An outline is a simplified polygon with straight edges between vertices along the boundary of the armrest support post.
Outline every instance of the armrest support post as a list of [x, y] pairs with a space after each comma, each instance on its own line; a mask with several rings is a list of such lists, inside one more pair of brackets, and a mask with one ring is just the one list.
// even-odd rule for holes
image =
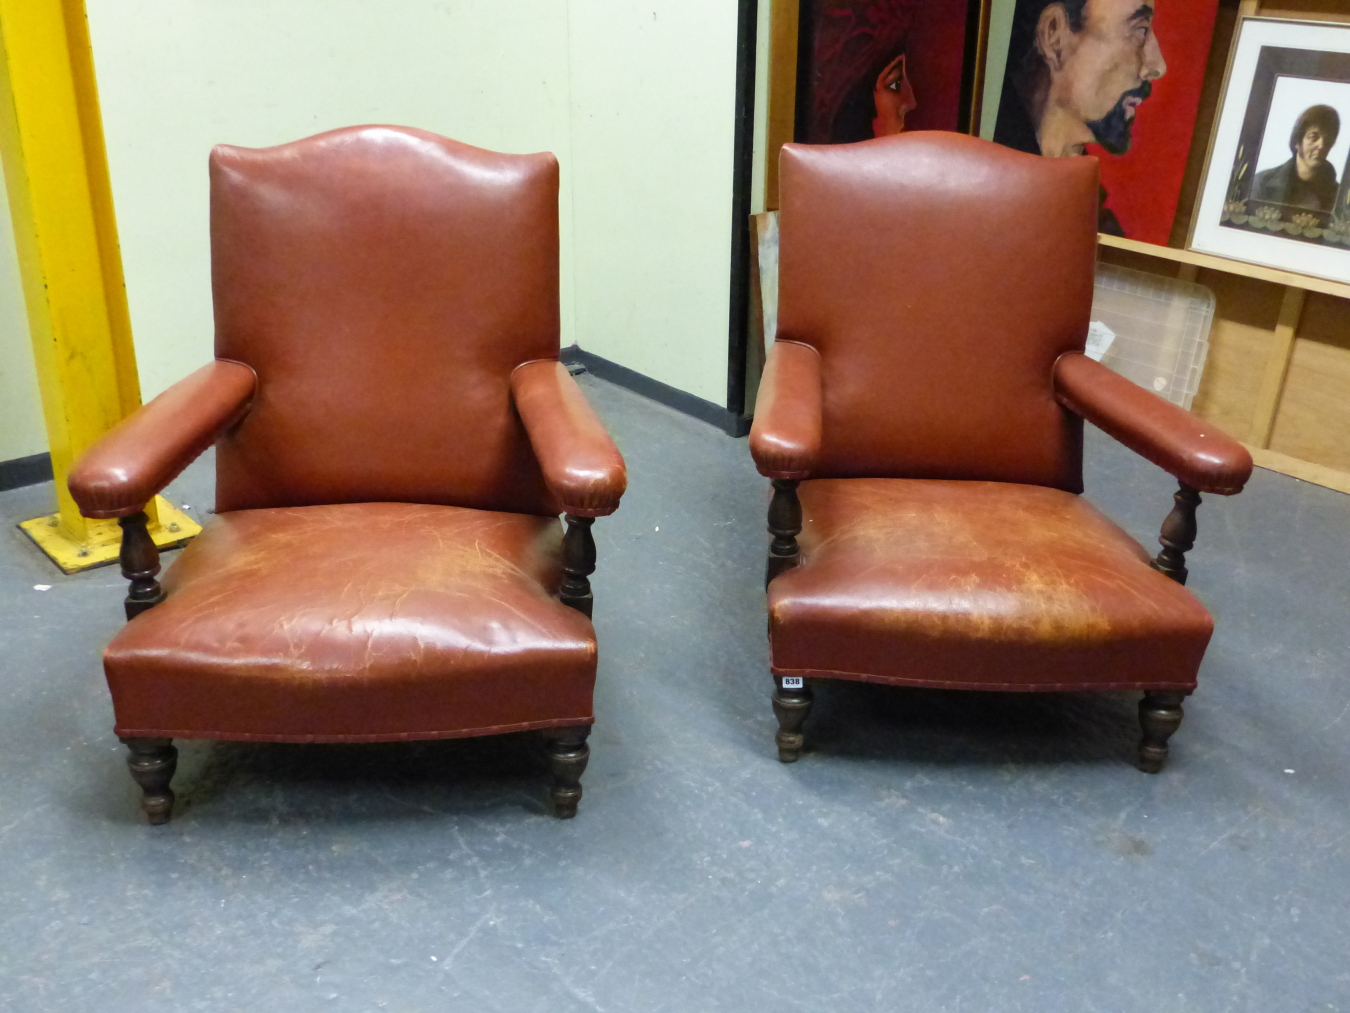
[[128, 621], [165, 600], [165, 593], [156, 578], [160, 571], [159, 552], [148, 530], [148, 519], [144, 510], [119, 518], [118, 524], [122, 529], [120, 560], [122, 575], [130, 581], [130, 590], [124, 602], [125, 611]]
[[765, 581], [766, 587], [776, 576], [798, 565], [800, 554], [797, 538], [802, 526], [802, 512], [797, 494], [798, 480], [786, 479], [773, 479], [772, 484], [774, 491], [768, 513], [768, 529], [773, 537], [769, 550]]
[[1163, 548], [1151, 563], [1154, 568], [1182, 585], [1186, 584], [1188, 573], [1185, 563], [1185, 553], [1193, 548], [1197, 533], [1196, 511], [1201, 501], [1200, 492], [1182, 482], [1174, 497], [1175, 505], [1163, 523], [1159, 540]]
[[563, 544], [563, 578], [560, 595], [562, 603], [579, 611], [591, 619], [593, 611], [593, 594], [588, 577], [596, 568], [596, 550], [591, 530], [594, 521], [593, 517], [576, 516], [570, 513], [565, 515], [567, 530]]

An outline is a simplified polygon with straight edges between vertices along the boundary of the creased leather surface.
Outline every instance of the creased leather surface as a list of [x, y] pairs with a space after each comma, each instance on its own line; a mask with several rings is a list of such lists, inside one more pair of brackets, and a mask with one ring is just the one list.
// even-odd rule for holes
[[1051, 368], [1060, 353], [1083, 349], [1093, 292], [1099, 171], [1093, 157], [1046, 159], [955, 133], [914, 132], [852, 144], [817, 146], [786, 144], [781, 153], [780, 290], [778, 337], [815, 346], [822, 358], [823, 432], [816, 477], [874, 476], [998, 480], [1081, 490], [1081, 422], [1055, 402]]
[[120, 517], [137, 513], [245, 411], [255, 391], [256, 378], [251, 369], [239, 363], [217, 360], [195, 371], [134, 412], [88, 449], [72, 468], [68, 480], [69, 489], [84, 516], [94, 518]]
[[565, 366], [556, 361], [546, 360], [522, 364], [512, 373], [511, 384], [515, 403], [549, 488], [567, 513], [583, 516], [605, 516], [615, 511], [626, 488], [626, 469], [621, 455]]
[[410, 128], [372, 126], [343, 129], [267, 149], [218, 146], [211, 155], [211, 243], [217, 355], [252, 365], [259, 377], [258, 395], [246, 420], [217, 447], [217, 508], [221, 510], [340, 502], [403, 501], [555, 515], [561, 507], [549, 494], [510, 395], [510, 373], [520, 363], [559, 355], [557, 161], [551, 154], [497, 154]]
[[591, 622], [550, 596], [560, 584], [561, 526], [557, 519], [428, 505], [372, 503], [240, 511], [215, 517], [165, 574], [166, 601], [127, 624], [104, 653], [120, 735], [321, 741], [414, 739], [590, 723], [597, 651]]
[[1061, 403], [1143, 457], [1172, 474], [1178, 480], [1203, 492], [1227, 495], [1239, 493], [1252, 473], [1253, 461], [1247, 449], [1220, 430], [1082, 354], [1069, 352], [1057, 360], [1054, 373], [1058, 399]]
[[776, 577], [768, 590], [774, 672], [936, 687], [1009, 690], [1192, 688], [1213, 627], [1210, 615], [1187, 590], [1153, 569], [1143, 548], [1078, 496], [1050, 488], [1002, 483], [880, 479], [810, 480], [801, 484], [803, 565]]
[[770, 346], [757, 395], [749, 442], [751, 454], [761, 475], [775, 479], [800, 479], [808, 477], [816, 465], [820, 452], [822, 425], [821, 358], [814, 347], [788, 341], [776, 341]]

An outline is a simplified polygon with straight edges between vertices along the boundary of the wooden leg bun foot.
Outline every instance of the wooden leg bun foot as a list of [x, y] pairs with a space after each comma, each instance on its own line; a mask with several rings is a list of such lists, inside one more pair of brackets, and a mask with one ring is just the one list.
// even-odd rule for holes
[[169, 785], [176, 769], [178, 751], [170, 739], [122, 738], [129, 750], [127, 761], [130, 774], [143, 791], [141, 805], [151, 825], [161, 825], [170, 821], [175, 800], [175, 796]]
[[1147, 691], [1139, 705], [1139, 718], [1143, 734], [1139, 748], [1138, 768], [1147, 773], [1160, 773], [1164, 767], [1169, 753], [1168, 741], [1181, 724], [1184, 714], [1181, 704], [1184, 697], [1184, 693], [1171, 691]]
[[555, 815], [562, 820], [576, 817], [579, 802], [583, 794], [580, 779], [586, 768], [589, 758], [589, 748], [586, 742], [590, 727], [557, 730], [548, 734], [546, 750], [553, 779], [551, 794]]
[[797, 761], [805, 742], [801, 729], [812, 707], [813, 697], [811, 690], [802, 686], [784, 688], [779, 678], [772, 699], [773, 709], [778, 721], [779, 729], [775, 737], [780, 762], [791, 763]]

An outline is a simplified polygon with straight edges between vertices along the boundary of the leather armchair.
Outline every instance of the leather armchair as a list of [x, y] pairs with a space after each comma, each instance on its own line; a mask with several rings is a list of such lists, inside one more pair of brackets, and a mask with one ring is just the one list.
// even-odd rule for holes
[[[1140, 767], [1160, 771], [1213, 630], [1212, 617], [1184, 586], [1201, 492], [1236, 495], [1250, 476], [1252, 460], [1241, 444], [1083, 355], [1093, 291], [1098, 172], [1095, 158], [1043, 159], [955, 133], [916, 133], [846, 145], [783, 147], [781, 161], [779, 332], [767, 358], [749, 443], [755, 463], [775, 487], [769, 511], [768, 607], [779, 759], [797, 760], [813, 695], [807, 680], [844, 679], [906, 686], [1009, 691], [1142, 690]], [[1179, 482], [1156, 559], [1081, 498], [1083, 418], [1173, 475]]]
[[[557, 163], [551, 154], [495, 154], [418, 130], [376, 126], [342, 129], [266, 150], [219, 146], [211, 154], [211, 239], [217, 358], [145, 405], [91, 448], [72, 471], [69, 488], [86, 516], [120, 518], [128, 622], [103, 653], [117, 724], [151, 823], [169, 820], [177, 738], [305, 742], [360, 742], [432, 739], [538, 730], [546, 737], [557, 816], [575, 815], [586, 758], [597, 657], [589, 580], [596, 554], [589, 526], [617, 508], [627, 480], [623, 460], [559, 359]], [[158, 553], [146, 530], [145, 503], [213, 442], [216, 447], [217, 513], [158, 582]]]

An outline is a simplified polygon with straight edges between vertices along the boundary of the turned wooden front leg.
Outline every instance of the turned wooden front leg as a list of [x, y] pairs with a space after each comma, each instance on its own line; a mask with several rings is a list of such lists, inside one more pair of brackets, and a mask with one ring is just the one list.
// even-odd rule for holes
[[590, 726], [576, 727], [550, 730], [545, 733], [548, 760], [553, 780], [551, 795], [556, 815], [562, 819], [574, 818], [583, 792], [580, 779], [587, 766], [590, 752], [586, 741], [590, 733]]
[[142, 790], [142, 808], [151, 824], [156, 825], [167, 823], [171, 817], [175, 799], [170, 783], [176, 769], [178, 752], [169, 738], [121, 738], [129, 750], [127, 762], [130, 773]]
[[588, 576], [595, 571], [596, 551], [591, 531], [595, 518], [566, 515], [567, 530], [563, 544], [563, 567], [564, 575], [560, 595], [561, 602], [579, 611], [589, 617], [593, 616], [593, 595]]
[[124, 603], [127, 619], [131, 620], [164, 600], [165, 594], [156, 578], [160, 571], [159, 551], [148, 531], [148, 517], [143, 511], [119, 519], [122, 535], [119, 559], [123, 576], [130, 581], [130, 589]]
[[773, 537], [769, 550], [765, 581], [766, 587], [776, 576], [798, 565], [800, 553], [797, 537], [802, 527], [802, 516], [800, 503], [797, 494], [798, 480], [772, 480], [774, 492], [768, 511], [768, 529]]
[[1201, 501], [1199, 491], [1183, 483], [1174, 495], [1175, 506], [1163, 523], [1159, 541], [1163, 548], [1150, 565], [1184, 586], [1187, 580], [1188, 571], [1185, 565], [1185, 553], [1193, 548], [1197, 533], [1197, 526], [1195, 513]]
[[772, 707], [779, 724], [776, 740], [780, 762], [786, 763], [797, 762], [804, 743], [802, 727], [810, 712], [813, 701], [812, 690], [806, 686], [803, 678], [775, 676], [775, 691], [772, 698]]
[[1186, 694], [1176, 691], [1147, 690], [1139, 705], [1139, 718], [1143, 735], [1139, 747], [1139, 768], [1148, 773], [1159, 773], [1163, 768], [1169, 753], [1168, 741], [1180, 726], [1184, 715], [1182, 703]]

